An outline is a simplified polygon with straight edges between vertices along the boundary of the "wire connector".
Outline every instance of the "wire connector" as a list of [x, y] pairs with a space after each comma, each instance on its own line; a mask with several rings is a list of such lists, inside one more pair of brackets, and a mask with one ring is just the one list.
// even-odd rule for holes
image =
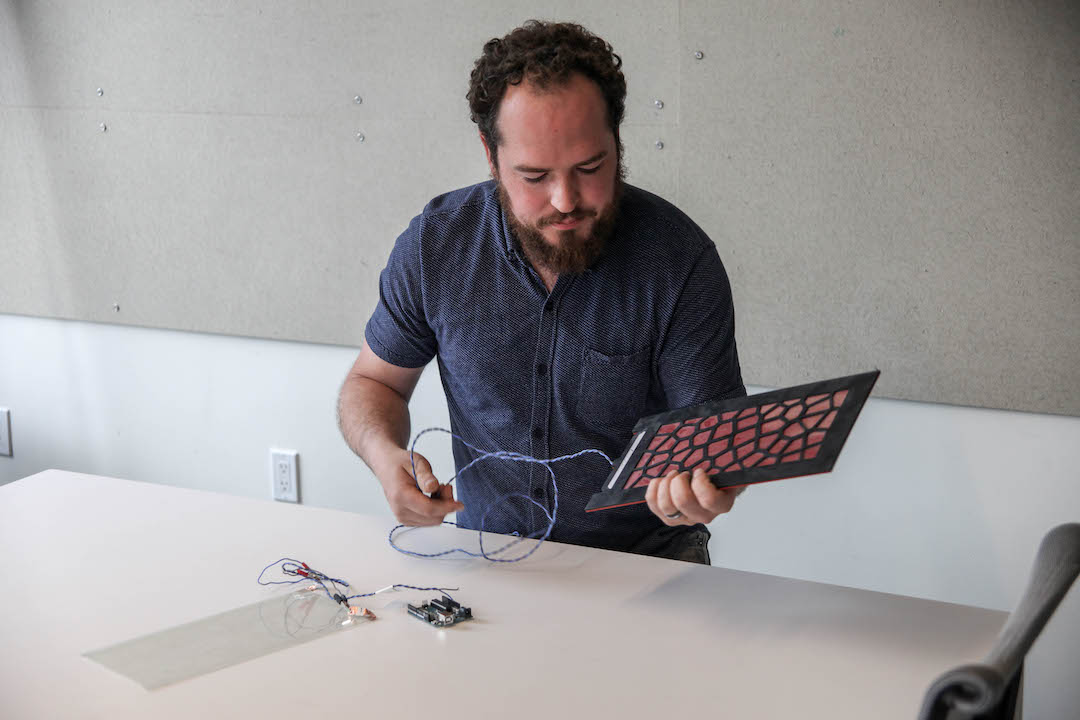
[[371, 620], [377, 619], [375, 614], [367, 608], [355, 607], [349, 606], [349, 612], [350, 616], [366, 617]]

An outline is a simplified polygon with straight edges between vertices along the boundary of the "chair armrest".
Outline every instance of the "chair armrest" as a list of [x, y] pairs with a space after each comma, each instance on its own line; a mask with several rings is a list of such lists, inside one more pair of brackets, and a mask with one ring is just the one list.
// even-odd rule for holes
[[993, 647], [981, 664], [964, 665], [946, 672], [933, 683], [927, 692], [920, 714], [920, 720], [944, 720], [952, 710], [971, 716], [986, 714], [993, 710], [1001, 700], [1007, 687], [1023, 664], [1024, 659], [1080, 572], [1080, 522], [1057, 526], [1045, 536], [1040, 545], [1023, 596], [998, 636]]

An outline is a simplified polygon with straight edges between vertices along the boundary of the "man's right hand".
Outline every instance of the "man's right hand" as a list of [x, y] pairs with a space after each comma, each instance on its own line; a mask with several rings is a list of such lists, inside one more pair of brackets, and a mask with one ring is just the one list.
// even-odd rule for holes
[[418, 453], [413, 453], [417, 478], [413, 477], [409, 450], [400, 450], [387, 460], [377, 475], [390, 506], [399, 522], [411, 526], [431, 526], [441, 524], [447, 514], [464, 509], [464, 505], [455, 500], [451, 484], [440, 484], [434, 475], [427, 459]]

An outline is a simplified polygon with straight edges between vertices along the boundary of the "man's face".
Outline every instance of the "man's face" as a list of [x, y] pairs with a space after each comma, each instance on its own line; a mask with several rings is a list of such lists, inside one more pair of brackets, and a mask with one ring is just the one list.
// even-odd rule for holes
[[498, 168], [493, 164], [490, 150], [485, 143], [492, 174], [497, 182], [501, 202], [516, 237], [530, 261], [554, 273], [581, 272], [600, 255], [614, 227], [622, 184], [614, 134], [608, 127], [605, 101], [597, 85], [583, 76], [575, 73], [564, 86], [540, 90], [527, 82], [509, 86], [500, 106], [497, 122], [502, 141], [497, 150]]

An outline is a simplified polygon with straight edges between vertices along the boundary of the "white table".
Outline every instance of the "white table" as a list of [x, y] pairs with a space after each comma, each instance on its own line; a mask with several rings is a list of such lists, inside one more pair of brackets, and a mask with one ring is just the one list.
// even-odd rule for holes
[[[340, 711], [350, 717], [487, 718], [629, 717], [834, 718], [914, 718], [930, 681], [952, 665], [982, 658], [1007, 617], [1002, 612], [548, 542], [524, 563], [495, 565], [475, 559], [419, 559], [398, 554], [386, 544], [389, 519], [52, 470], [0, 487], [0, 718], [63, 718], [315, 717]], [[430, 599], [436, 593], [403, 593], [375, 604], [378, 621], [151, 692], [83, 657], [81, 653], [267, 598], [254, 579], [261, 568], [281, 556], [295, 557], [371, 591], [393, 583], [461, 586], [455, 597], [473, 608], [476, 620], [438, 631], [405, 614], [400, 603]], [[447, 527], [412, 531], [401, 540], [426, 551], [475, 541], [475, 533]]]

